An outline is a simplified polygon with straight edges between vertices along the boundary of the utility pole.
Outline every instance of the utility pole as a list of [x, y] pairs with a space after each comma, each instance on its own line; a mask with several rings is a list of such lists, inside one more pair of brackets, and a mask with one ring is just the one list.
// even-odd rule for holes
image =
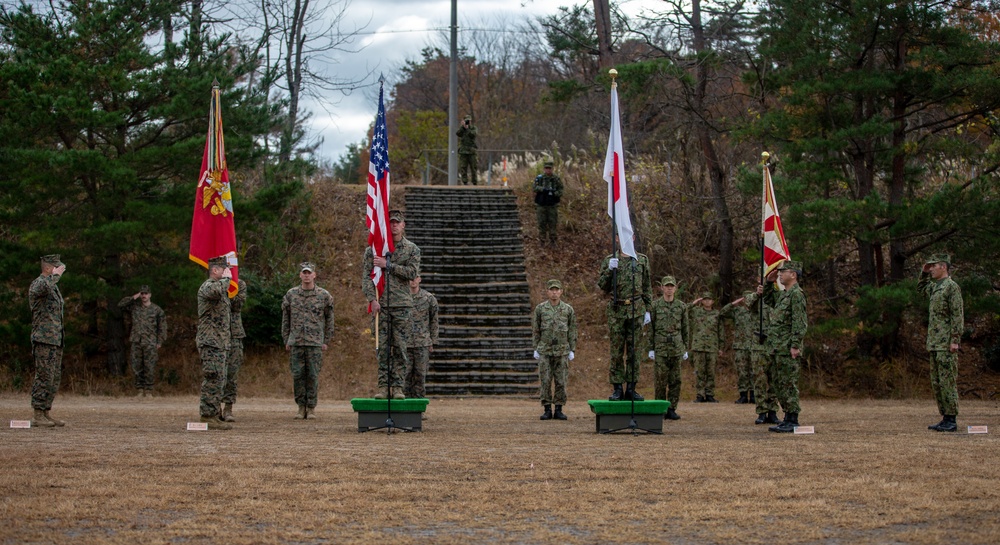
[[458, 89], [457, 79], [458, 75], [458, 49], [457, 40], [458, 36], [457, 13], [457, 0], [451, 0], [451, 41], [449, 83], [449, 122], [448, 127], [449, 133], [448, 144], [448, 186], [458, 186], [458, 166], [457, 149], [458, 141], [457, 137], [458, 123], [457, 101]]

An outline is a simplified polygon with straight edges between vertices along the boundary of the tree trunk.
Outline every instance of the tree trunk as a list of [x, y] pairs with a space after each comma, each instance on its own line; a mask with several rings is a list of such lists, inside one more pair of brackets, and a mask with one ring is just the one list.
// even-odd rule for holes
[[124, 315], [117, 305], [118, 301], [111, 297], [107, 297], [105, 302], [107, 306], [107, 327], [106, 332], [107, 354], [107, 368], [110, 375], [115, 376], [124, 376], [127, 372], [127, 361], [125, 345], [125, 326]]
[[[894, 218], [898, 210], [902, 209], [905, 189], [905, 167], [906, 157], [904, 149], [906, 134], [906, 106], [909, 99], [904, 88], [900, 84], [894, 93], [892, 106], [894, 123], [892, 138], [893, 157], [889, 191], [889, 212]], [[890, 281], [897, 282], [905, 279], [905, 266], [907, 258], [905, 244], [900, 240], [890, 237], [889, 247]], [[900, 39], [897, 43], [897, 49], [895, 61], [895, 68], [897, 72], [903, 72], [906, 68], [906, 40]]]
[[599, 56], [599, 68], [606, 69], [613, 65], [611, 38], [611, 26], [610, 7], [609, 0], [593, 0]]

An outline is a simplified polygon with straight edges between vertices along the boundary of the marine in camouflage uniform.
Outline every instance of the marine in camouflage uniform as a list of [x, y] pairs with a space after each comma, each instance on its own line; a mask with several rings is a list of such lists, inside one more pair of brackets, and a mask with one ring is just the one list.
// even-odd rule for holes
[[688, 320], [688, 305], [675, 297], [677, 282], [673, 276], [665, 276], [660, 282], [662, 297], [656, 299], [652, 304], [650, 313], [651, 339], [649, 356], [654, 360], [654, 397], [658, 400], [668, 399], [670, 405], [664, 419], [676, 420], [680, 418], [676, 411], [679, 401], [682, 382], [681, 377], [681, 363], [690, 339], [690, 328]]
[[151, 296], [149, 286], [143, 285], [138, 293], [124, 298], [119, 302], [118, 307], [131, 316], [132, 329], [130, 334], [131, 352], [131, 365], [135, 378], [135, 384], [140, 396], [151, 395], [153, 390], [155, 375], [155, 369], [158, 359], [158, 350], [167, 338], [167, 324], [164, 312], [161, 307], [150, 301]]
[[471, 181], [472, 185], [477, 185], [477, 173], [478, 169], [477, 152], [478, 147], [477, 140], [478, 131], [476, 126], [471, 124], [471, 116], [465, 116], [463, 123], [456, 133], [459, 138], [458, 152], [459, 160], [459, 174], [463, 185], [467, 185]]
[[243, 280], [238, 280], [238, 290], [236, 296], [230, 299], [231, 312], [231, 341], [227, 359], [227, 376], [222, 399], [223, 405], [223, 419], [228, 422], [234, 422], [235, 418], [232, 413], [238, 391], [238, 374], [244, 360], [244, 349], [243, 340], [246, 336], [242, 321], [242, 309], [247, 297], [247, 286]]
[[[609, 382], [615, 387], [610, 400], [644, 399], [634, 390], [640, 373], [640, 354], [645, 353], [642, 326], [650, 320], [648, 310], [652, 303], [650, 272], [648, 257], [638, 252], [635, 259], [617, 252], [604, 258], [599, 271], [598, 287], [612, 296], [608, 303], [607, 310], [610, 344]], [[622, 383], [627, 383], [626, 391], [622, 392]]]
[[231, 339], [231, 308], [228, 294], [228, 290], [231, 280], [227, 258], [219, 257], [209, 260], [209, 278], [200, 287], [198, 293], [198, 321], [196, 343], [202, 362], [203, 381], [201, 386], [200, 411], [202, 421], [208, 423], [210, 429], [230, 429], [230, 425], [221, 421], [221, 401], [226, 378], [226, 366]]
[[766, 355], [776, 397], [785, 414], [782, 422], [769, 428], [770, 431], [791, 433], [798, 424], [798, 418], [800, 411], [798, 383], [801, 353], [808, 322], [806, 296], [797, 282], [803, 268], [800, 262], [786, 260], [777, 269], [779, 280], [786, 289], [778, 290], [772, 280], [774, 273], [768, 276], [766, 287], [760, 288], [764, 299], [764, 303], [772, 308], [770, 321], [767, 332], [766, 347]]
[[752, 346], [758, 342], [756, 333], [759, 327], [757, 314], [752, 314], [744, 303], [750, 294], [748, 293], [738, 300], [723, 306], [720, 310], [720, 316], [724, 322], [728, 320], [732, 323], [733, 339], [732, 345], [734, 365], [736, 369], [738, 378], [737, 383], [739, 395], [736, 404], [745, 404], [754, 402], [754, 383]]
[[330, 292], [315, 285], [316, 266], [309, 262], [302, 262], [300, 266], [300, 286], [289, 289], [283, 298], [281, 327], [283, 343], [290, 354], [290, 369], [293, 381], [294, 398], [298, 408], [297, 419], [314, 419], [314, 410], [317, 404], [318, 388], [318, 378], [323, 364], [323, 355], [334, 335], [334, 301]]
[[957, 355], [964, 327], [964, 305], [960, 288], [950, 275], [951, 260], [948, 254], [938, 254], [933, 256], [925, 263], [918, 282], [918, 288], [929, 300], [928, 328], [926, 346], [930, 356], [931, 383], [939, 411], [943, 418], [941, 422], [928, 428], [935, 431], [957, 431], [958, 398], [957, 381]]
[[557, 241], [558, 209], [558, 202], [563, 193], [564, 188], [563, 183], [559, 177], [553, 174], [553, 162], [544, 162], [544, 173], [537, 176], [534, 181], [532, 189], [535, 195], [536, 213], [539, 231], [539, 239], [554, 246]]
[[714, 395], [717, 360], [724, 342], [724, 330], [719, 311], [712, 309], [711, 306], [714, 300], [711, 294], [706, 292], [702, 294], [700, 300], [703, 304], [696, 304], [689, 309], [689, 321], [691, 330], [690, 345], [691, 358], [695, 369], [696, 381], [696, 402], [716, 402]]
[[761, 317], [763, 318], [763, 331], [766, 332], [770, 321], [771, 308], [765, 305], [761, 315], [762, 297], [754, 293], [747, 293], [744, 297], [744, 302], [752, 319], [752, 338], [749, 344], [753, 379], [755, 410], [758, 416], [754, 424], [776, 424], [780, 422], [777, 418], [778, 404], [774, 389], [775, 379], [773, 375], [774, 369], [768, 365], [768, 360], [766, 356], [766, 344], [759, 339], [757, 333]]
[[[420, 250], [414, 243], [405, 238], [405, 214], [400, 210], [392, 210], [390, 214], [390, 224], [396, 249], [387, 261], [383, 258], [375, 257], [370, 246], [366, 248], [363, 260], [362, 290], [371, 307], [374, 332], [375, 317], [380, 315], [377, 323], [378, 335], [378, 390], [374, 397], [379, 400], [387, 395], [386, 390], [392, 388], [390, 394], [397, 399], [405, 398], [403, 374], [408, 365], [407, 344], [411, 329], [411, 314], [413, 307], [413, 298], [409, 289], [409, 282], [419, 274], [420, 264]], [[387, 287], [376, 302], [376, 290], [371, 276], [378, 263], [384, 264], [383, 271], [388, 273], [385, 278]]]
[[[532, 328], [534, 356], [539, 361], [540, 399], [544, 409], [542, 420], [556, 419], [563, 420], [568, 419], [561, 409], [567, 402], [566, 387], [568, 376], [568, 364], [575, 356], [575, 351], [578, 334], [574, 308], [560, 299], [563, 293], [561, 281], [552, 279], [547, 282], [547, 300], [537, 305], [532, 314]], [[555, 414], [551, 412], [555, 403]]]
[[425, 389], [426, 375], [428, 368], [430, 352], [438, 341], [438, 303], [435, 297], [427, 291], [419, 287], [422, 279], [418, 276], [409, 282], [410, 291], [413, 299], [413, 310], [411, 316], [411, 332], [407, 346], [408, 365], [404, 373], [404, 393], [406, 397], [424, 398], [426, 394]]
[[57, 285], [66, 269], [57, 253], [41, 257], [41, 275], [30, 284], [28, 295], [32, 318], [31, 341], [35, 372], [31, 393], [31, 405], [34, 410], [31, 427], [50, 427], [63, 426], [65, 422], [53, 418], [48, 414], [61, 382], [62, 359], [64, 342], [64, 325], [63, 321], [64, 301]]

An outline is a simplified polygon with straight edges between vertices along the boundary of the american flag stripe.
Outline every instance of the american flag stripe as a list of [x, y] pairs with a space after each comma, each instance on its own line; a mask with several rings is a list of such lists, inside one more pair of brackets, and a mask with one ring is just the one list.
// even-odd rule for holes
[[[368, 241], [374, 256], [384, 256], [394, 251], [394, 244], [388, 222], [390, 180], [390, 176], [383, 88], [380, 86], [378, 110], [371, 144], [366, 205], [366, 225], [369, 232]], [[376, 299], [380, 298], [385, 286], [385, 279], [381, 268], [374, 266], [371, 277], [376, 289]]]

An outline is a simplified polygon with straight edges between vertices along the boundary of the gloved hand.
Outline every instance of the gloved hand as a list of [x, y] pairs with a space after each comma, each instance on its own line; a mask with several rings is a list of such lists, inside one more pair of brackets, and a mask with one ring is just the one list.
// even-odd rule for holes
[[655, 360], [655, 351], [651, 350], [648, 352], [648, 356], [650, 360]]
[[609, 266], [608, 264], [609, 269], [617, 269], [619, 264], [619, 262], [618, 258], [611, 258], [609, 261]]
[[575, 355], [574, 351], [570, 351], [568, 356], [568, 360], [571, 361], [572, 361], [575, 359]]
[[687, 360], [689, 359], [689, 355], [688, 352], [685, 352], [683, 355], [683, 360]]
[[643, 322], [643, 326], [648, 325], [651, 321], [651, 317], [649, 311], [645, 312]]
[[540, 355], [538, 351], [536, 349], [533, 354], [533, 358], [536, 360], [538, 360], [540, 359]]

